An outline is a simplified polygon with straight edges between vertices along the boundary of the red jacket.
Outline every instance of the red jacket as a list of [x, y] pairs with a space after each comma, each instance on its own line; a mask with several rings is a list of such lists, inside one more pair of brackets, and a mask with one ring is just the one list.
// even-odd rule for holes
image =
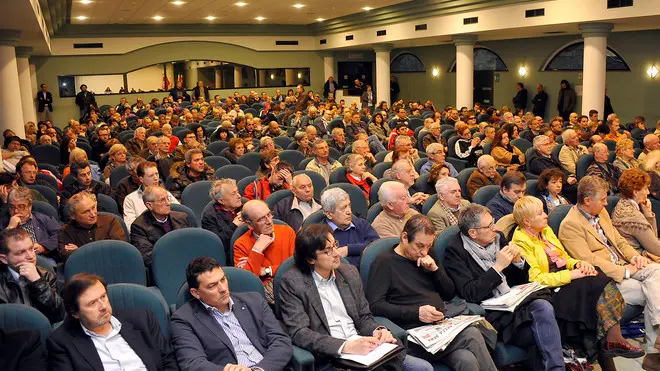
[[244, 192], [244, 197], [249, 200], [265, 200], [273, 192], [282, 189], [289, 189], [290, 187], [287, 183], [283, 183], [281, 187], [277, 189], [272, 188], [268, 180], [268, 176], [264, 176], [255, 180], [247, 186]]

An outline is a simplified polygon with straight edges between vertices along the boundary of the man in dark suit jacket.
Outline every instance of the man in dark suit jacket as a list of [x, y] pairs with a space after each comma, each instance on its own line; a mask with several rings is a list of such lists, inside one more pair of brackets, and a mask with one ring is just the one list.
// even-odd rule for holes
[[81, 91], [76, 95], [75, 103], [80, 109], [80, 117], [85, 118], [89, 112], [91, 106], [96, 107], [97, 105], [95, 98], [94, 93], [87, 90], [87, 85], [83, 84], [80, 87]]
[[178, 81], [176, 85], [176, 88], [174, 88], [169, 91], [170, 95], [174, 100], [174, 101], [178, 101], [180, 99], [183, 101], [191, 101], [190, 95], [189, 95], [183, 87], [183, 86], [182, 82]]
[[[323, 362], [334, 361], [343, 354], [366, 354], [382, 343], [396, 343], [397, 341], [386, 327], [379, 325], [374, 319], [363, 291], [361, 279], [356, 268], [349, 264], [341, 264], [336, 242], [328, 224], [315, 224], [303, 228], [297, 235], [294, 255], [295, 266], [282, 276], [279, 294], [282, 320], [294, 344], [311, 352]], [[413, 368], [417, 370], [433, 369], [427, 361], [401, 354], [386, 364], [386, 368], [401, 369]]]
[[137, 368], [142, 365], [149, 371], [179, 371], [176, 360], [169, 343], [162, 333], [156, 317], [148, 309], [127, 309], [114, 312], [108, 300], [105, 281], [98, 276], [86, 273], [80, 273], [73, 276], [67, 283], [63, 289], [64, 304], [69, 316], [62, 325], [47, 340], [49, 371], [103, 371], [106, 366], [113, 369], [128, 368]]
[[53, 102], [53, 98], [51, 93], [47, 91], [47, 84], [41, 84], [41, 91], [37, 93], [36, 99], [38, 104], [37, 109], [37, 120], [42, 121], [51, 120], [51, 113], [53, 110], [52, 104]]
[[230, 294], [228, 280], [219, 262], [210, 257], [200, 257], [193, 260], [186, 269], [186, 276], [190, 292], [194, 298], [178, 310], [171, 318], [171, 341], [182, 371], [215, 371], [229, 368], [238, 371], [261, 370], [278, 371], [283, 369], [288, 363], [292, 355], [291, 341], [281, 327], [262, 295], [250, 292]]

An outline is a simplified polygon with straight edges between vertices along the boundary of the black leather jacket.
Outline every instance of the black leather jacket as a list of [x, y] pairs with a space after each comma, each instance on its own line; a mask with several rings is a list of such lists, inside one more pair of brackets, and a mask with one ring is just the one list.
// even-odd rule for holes
[[[62, 298], [58, 295], [56, 284], [57, 281], [56, 276], [53, 272], [38, 266], [37, 270], [41, 277], [39, 280], [27, 284], [27, 289], [29, 293], [29, 298], [31, 306], [37, 309], [41, 312], [53, 323], [61, 321], [64, 316], [64, 307]], [[7, 266], [3, 263], [0, 267], [0, 304], [8, 303], [21, 304], [27, 304], [19, 285], [13, 278]]]

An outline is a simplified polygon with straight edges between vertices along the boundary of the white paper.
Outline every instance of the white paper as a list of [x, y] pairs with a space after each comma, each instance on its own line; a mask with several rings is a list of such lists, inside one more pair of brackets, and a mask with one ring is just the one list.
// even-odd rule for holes
[[353, 361], [367, 366], [371, 365], [375, 363], [388, 353], [394, 349], [399, 345], [391, 343], [382, 343], [368, 353], [364, 355], [350, 354], [341, 354], [340, 358]]

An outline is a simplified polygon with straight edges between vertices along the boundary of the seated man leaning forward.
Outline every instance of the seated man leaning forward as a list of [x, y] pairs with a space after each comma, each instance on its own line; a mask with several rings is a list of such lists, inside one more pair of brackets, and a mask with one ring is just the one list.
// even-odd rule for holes
[[[295, 266], [283, 275], [279, 294], [283, 322], [294, 344], [312, 352], [321, 364], [328, 362], [335, 363], [342, 354], [366, 354], [382, 343], [396, 343], [397, 341], [386, 327], [378, 325], [370, 311], [362, 289], [361, 279], [356, 268], [349, 264], [341, 264], [337, 243], [332, 234], [330, 227], [326, 224], [313, 224], [302, 229], [297, 236], [294, 256]], [[401, 354], [386, 364], [386, 368], [410, 370], [432, 370], [432, 366], [427, 362], [417, 358]]]
[[190, 292], [194, 299], [189, 301], [173, 314], [171, 321], [171, 340], [181, 371], [227, 370], [236, 371], [260, 370], [277, 371], [284, 369], [292, 355], [291, 340], [283, 330], [262, 295], [252, 292], [232, 293], [229, 288], [230, 282], [219, 262], [209, 257], [199, 257], [190, 262], [186, 270], [186, 278]]

